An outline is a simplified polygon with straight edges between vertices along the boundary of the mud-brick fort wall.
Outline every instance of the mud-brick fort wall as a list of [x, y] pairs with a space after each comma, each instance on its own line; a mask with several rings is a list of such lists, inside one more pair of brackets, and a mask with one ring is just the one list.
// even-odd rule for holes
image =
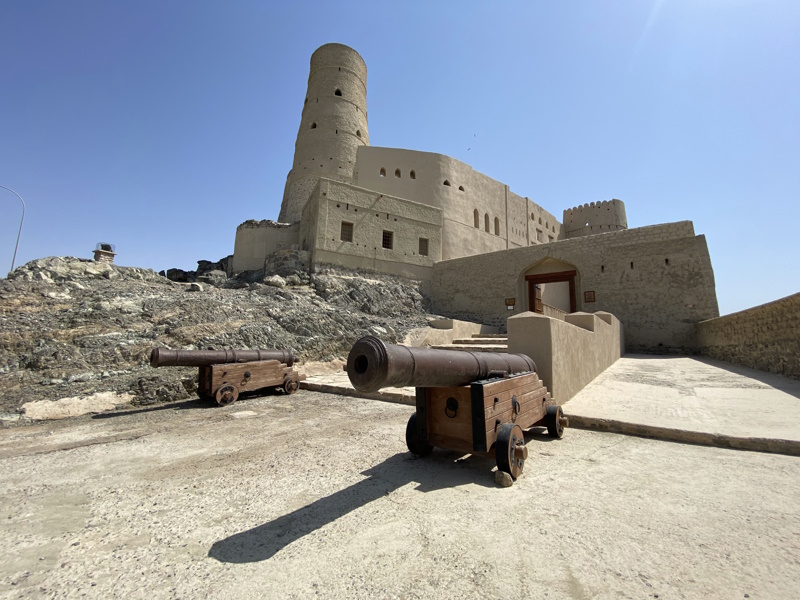
[[698, 349], [703, 355], [765, 371], [800, 379], [800, 292], [773, 302], [721, 317], [701, 322], [696, 325]]
[[[435, 311], [449, 316], [503, 327], [507, 318], [528, 310], [529, 303], [526, 273], [543, 273], [542, 266], [553, 263], [553, 272], [575, 269], [577, 310], [586, 312], [607, 311], [618, 317], [625, 327], [626, 348], [628, 352], [692, 352], [695, 348], [695, 323], [719, 316], [713, 272], [704, 235], [695, 237], [692, 222], [685, 221], [564, 240], [540, 246], [533, 246], [440, 262], [434, 265], [429, 292]], [[515, 310], [506, 310], [505, 298], [516, 298]], [[583, 292], [594, 292], [594, 302], [587, 302]]]
[[300, 247], [311, 252], [311, 262], [315, 265], [335, 265], [357, 270], [383, 272], [421, 280], [430, 279], [432, 265], [441, 258], [442, 211], [437, 208], [350, 185], [321, 178], [304, 209], [300, 227]]

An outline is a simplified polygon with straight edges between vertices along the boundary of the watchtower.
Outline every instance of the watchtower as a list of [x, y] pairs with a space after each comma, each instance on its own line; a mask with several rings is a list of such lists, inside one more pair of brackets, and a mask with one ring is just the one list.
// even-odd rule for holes
[[300, 220], [303, 208], [320, 177], [351, 183], [355, 181], [356, 155], [358, 147], [369, 144], [366, 98], [366, 64], [355, 50], [341, 44], [332, 43], [321, 46], [311, 56], [308, 86], [295, 148], [292, 170], [288, 174], [279, 217], [279, 222], [290, 223]]
[[627, 229], [627, 221], [624, 203], [618, 199], [613, 199], [609, 201], [593, 202], [565, 210], [563, 214], [563, 229], [567, 239], [577, 237]]

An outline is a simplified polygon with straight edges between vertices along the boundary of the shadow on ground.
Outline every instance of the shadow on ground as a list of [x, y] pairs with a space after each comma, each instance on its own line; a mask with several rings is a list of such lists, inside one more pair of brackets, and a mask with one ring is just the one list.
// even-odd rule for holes
[[[419, 459], [406, 452], [397, 454], [363, 472], [368, 478], [267, 523], [229, 537], [214, 543], [209, 551], [208, 556], [221, 562], [232, 563], [249, 563], [267, 560], [292, 543], [353, 511], [362, 507], [410, 483], [417, 483], [416, 491], [424, 492], [467, 485], [495, 486], [490, 472], [496, 466], [494, 457], [469, 455], [462, 457], [461, 453], [437, 449], [428, 457]], [[553, 441], [537, 429], [526, 435], [529, 440], [542, 441]]]

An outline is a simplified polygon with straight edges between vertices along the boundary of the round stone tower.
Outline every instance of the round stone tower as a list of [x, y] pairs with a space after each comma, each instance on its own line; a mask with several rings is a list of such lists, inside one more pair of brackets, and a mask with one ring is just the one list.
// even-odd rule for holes
[[345, 45], [333, 43], [321, 46], [311, 56], [307, 91], [297, 138], [292, 169], [288, 174], [279, 217], [279, 222], [290, 223], [300, 220], [303, 208], [320, 177], [346, 182], [355, 181], [356, 154], [359, 146], [369, 145], [366, 98], [366, 64], [358, 53]]

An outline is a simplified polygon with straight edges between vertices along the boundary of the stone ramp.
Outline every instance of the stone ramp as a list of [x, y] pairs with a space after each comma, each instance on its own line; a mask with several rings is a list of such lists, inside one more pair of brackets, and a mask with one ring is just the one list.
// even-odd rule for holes
[[800, 381], [705, 358], [694, 357], [626, 355], [600, 375], [563, 406], [571, 427], [640, 436], [680, 442], [794, 455], [800, 455]]
[[[653, 356], [625, 355], [563, 406], [571, 427], [687, 443], [800, 456], [800, 381], [704, 358], [675, 356]], [[389, 388], [368, 394], [356, 392], [345, 372], [326, 375], [311, 376], [301, 383], [301, 388], [330, 393], [375, 399], [414, 406], [415, 401], [414, 387]]]

